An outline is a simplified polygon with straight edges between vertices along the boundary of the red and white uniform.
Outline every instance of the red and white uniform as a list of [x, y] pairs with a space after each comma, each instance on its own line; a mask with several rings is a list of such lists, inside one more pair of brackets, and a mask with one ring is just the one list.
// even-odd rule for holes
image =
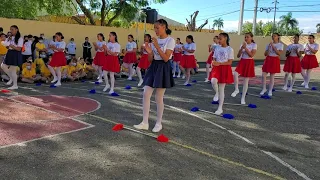
[[[51, 60], [49, 64], [52, 67], [61, 67], [66, 65], [67, 63], [66, 57], [65, 56], [64, 51], [58, 52], [60, 51], [54, 50], [54, 52]], [[63, 41], [60, 42], [56, 41], [57, 42], [53, 42], [53, 45], [57, 48], [61, 49], [65, 49], [66, 45], [67, 44]]]
[[[104, 63], [106, 58], [104, 50], [97, 49], [96, 54], [94, 58], [93, 64], [97, 65], [98, 66], [103, 66]], [[98, 48], [103, 48], [101, 47], [106, 46], [106, 42], [104, 41], [99, 41], [95, 44], [97, 44]]]
[[126, 51], [127, 51], [123, 59], [123, 62], [126, 63], [130, 64], [132, 63], [136, 63], [137, 61], [136, 52], [133, 52], [133, 49], [136, 48], [137, 48], [137, 44], [133, 41], [132, 42], [128, 42], [126, 46]]
[[[255, 66], [253, 57], [250, 57], [246, 51], [247, 50], [243, 49], [242, 52], [239, 63], [238, 64], [235, 70], [237, 72], [238, 72], [241, 77], [255, 77]], [[253, 50], [257, 50], [257, 44], [255, 43], [249, 43], [251, 44], [247, 44], [246, 47], [250, 52]], [[240, 49], [242, 46], [241, 44]]]
[[[280, 73], [280, 59], [279, 54], [278, 56], [269, 43], [266, 47], [266, 51], [269, 51], [269, 53], [265, 60], [263, 65], [262, 67], [262, 71], [268, 73], [274, 74], [276, 73]], [[278, 43], [274, 44], [273, 42], [273, 44], [277, 50], [283, 50], [283, 45], [282, 43]]]
[[[145, 45], [144, 43], [143, 46], [143, 52], [139, 62], [138, 67], [142, 69], [148, 69], [148, 68], [150, 65], [150, 63], [148, 59], [148, 54], [146, 50], [144, 49]], [[149, 44], [147, 45], [151, 47], [151, 43], [147, 43]]]
[[291, 54], [287, 57], [283, 70], [284, 72], [293, 73], [300, 73], [301, 71], [301, 67], [300, 58], [297, 53], [297, 51], [299, 52], [304, 51], [304, 49], [303, 45], [299, 44], [291, 44], [287, 47], [286, 51], [289, 51], [290, 53]]
[[105, 71], [119, 73], [120, 71], [120, 66], [119, 62], [118, 55], [120, 52], [121, 47], [119, 43], [115, 42], [116, 43], [108, 42], [107, 47], [108, 50], [114, 53], [117, 53], [117, 55], [111, 55], [107, 54], [105, 60], [102, 65], [103, 67], [101, 68]]
[[[312, 53], [307, 45], [305, 45], [304, 50], [305, 55], [302, 60], [301, 63], [302, 69], [311, 69], [319, 67], [319, 65], [316, 57], [315, 54]], [[315, 43], [311, 44], [309, 44], [310, 47], [315, 50], [319, 50], [319, 44]]]
[[[231, 65], [220, 65], [218, 66], [213, 66], [210, 74], [209, 79], [210, 81], [212, 78], [216, 78], [218, 81], [218, 83], [224, 83], [231, 84], [234, 82]], [[214, 59], [218, 62], [222, 63], [227, 62], [231, 59], [232, 61], [234, 58], [234, 53], [233, 49], [229, 46], [225, 47], [223, 47], [220, 46], [216, 48], [215, 51], [213, 58]]]
[[206, 64], [210, 64], [211, 66], [212, 62], [214, 53], [216, 47], [220, 45], [214, 43], [213, 45], [212, 43], [210, 50], [211, 48], [211, 51], [206, 62]]
[[180, 63], [180, 65], [184, 68], [196, 68], [197, 66], [196, 60], [195, 59], [194, 52], [192, 53], [187, 52], [186, 50], [190, 50], [196, 50], [196, 45], [195, 43], [191, 43], [189, 44], [187, 43], [183, 45], [185, 49], [184, 54]]
[[182, 54], [179, 50], [181, 49], [183, 45], [181, 44], [176, 44], [174, 50], [173, 57], [173, 61], [178, 62], [180, 62], [182, 59]]

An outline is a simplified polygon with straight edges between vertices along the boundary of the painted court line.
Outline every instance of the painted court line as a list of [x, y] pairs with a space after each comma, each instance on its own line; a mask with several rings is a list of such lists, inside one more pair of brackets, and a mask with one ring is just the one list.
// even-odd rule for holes
[[[271, 157], [277, 161], [284, 166], [290, 169], [290, 170], [306, 180], [312, 180], [309, 178], [303, 173], [298, 170], [287, 163], [281, 163], [285, 161], [282, 160], [278, 157], [274, 155], [270, 152], [268, 152], [267, 156]], [[197, 117], [197, 118], [209, 123], [224, 130], [228, 130], [222, 126], [212, 122], [206, 119], [196, 115], [188, 112], [179, 108], [174, 107], [169, 105], [165, 105], [165, 107], [169, 107], [170, 109], [174, 109], [176, 110], [192, 116]], [[237, 134], [236, 138], [237, 137], [241, 139], [247, 143], [248, 143], [252, 145], [256, 145], [255, 144], [251, 144], [252, 142], [248, 140], [248, 139], [236, 133], [232, 133], [230, 134], [234, 135]], [[142, 98], [133, 97], [129, 96], [126, 97], [128, 97], [137, 99], [142, 100]], [[61, 88], [72, 89], [76, 89], [78, 88], [58, 87]], [[110, 98], [114, 99], [118, 99], [120, 98], [116, 98], [109, 96]], [[151, 102], [156, 103], [155, 101], [151, 101]], [[259, 150], [263, 152], [262, 150], [258, 148]], [[77, 90], [82, 90], [84, 89], [79, 89]], [[125, 95], [120, 95], [123, 96], [127, 96]], [[273, 156], [269, 155], [272, 154]], [[88, 91], [87, 88], [86, 91]], [[278, 158], [273, 158], [276, 157]], [[230, 133], [229, 131], [228, 132]], [[282, 161], [279, 161], [280, 160]]]

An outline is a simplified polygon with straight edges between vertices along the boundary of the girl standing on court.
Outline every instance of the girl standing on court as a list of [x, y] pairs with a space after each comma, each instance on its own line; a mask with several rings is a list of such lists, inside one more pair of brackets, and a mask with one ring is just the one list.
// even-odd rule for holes
[[18, 77], [16, 71], [17, 73], [17, 68], [23, 64], [22, 56], [21, 52], [23, 45], [24, 40], [23, 39], [20, 34], [19, 29], [16, 25], [12, 25], [10, 28], [11, 36], [10, 36], [5, 40], [4, 44], [8, 50], [3, 62], [2, 61], [1, 67], [6, 74], [7, 74], [10, 79], [6, 84], [10, 86], [13, 82], [13, 86], [12, 86], [7, 89], [13, 90], [18, 89], [17, 81]]
[[186, 77], [186, 82], [183, 84], [185, 85], [189, 84], [190, 79], [191, 75], [191, 70], [197, 67], [196, 61], [195, 58], [194, 53], [196, 49], [196, 45], [194, 42], [193, 37], [192, 35], [188, 35], [186, 38], [186, 43], [182, 46], [182, 50], [184, 50], [184, 55], [182, 60], [180, 63], [181, 69], [183, 73]]
[[215, 111], [216, 116], [217, 115], [221, 115], [223, 112], [222, 108], [223, 108], [224, 99], [225, 95], [224, 91], [226, 84], [232, 84], [233, 82], [233, 77], [231, 65], [234, 58], [234, 53], [233, 49], [229, 46], [229, 35], [226, 33], [220, 33], [219, 36], [219, 40], [220, 44], [221, 45], [216, 47], [214, 55], [213, 54], [212, 69], [209, 78], [210, 79], [211, 79], [212, 86], [216, 94], [215, 95], [213, 99], [213, 101], [219, 101], [219, 105], [217, 111]]
[[55, 42], [49, 46], [53, 51], [54, 52], [51, 60], [48, 66], [49, 69], [54, 78], [51, 82], [52, 83], [56, 82], [57, 83], [53, 85], [56, 86], [61, 86], [61, 67], [66, 66], [67, 62], [64, 53], [66, 45], [67, 44], [63, 41], [64, 37], [61, 32], [57, 32], [55, 35]]
[[[109, 37], [109, 41], [107, 45], [106, 52], [106, 59], [103, 65], [102, 70], [103, 68], [104, 79], [106, 83], [106, 85], [104, 89], [103, 88], [104, 93], [106, 91], [110, 88], [109, 94], [110, 94], [114, 93], [114, 89], [115, 79], [114, 74], [120, 72], [120, 66], [118, 58], [119, 53], [121, 48], [119, 42], [118, 44], [117, 34], [114, 32], [110, 32]], [[111, 86], [109, 85], [108, 78], [108, 72], [110, 75], [110, 82]]]
[[273, 90], [275, 74], [278, 73], [280, 73], [280, 56], [283, 50], [283, 45], [284, 44], [280, 43], [280, 36], [278, 33], [274, 33], [272, 36], [272, 41], [266, 46], [266, 50], [264, 54], [266, 57], [266, 58], [262, 67], [263, 74], [262, 75], [262, 84], [263, 86], [260, 95], [264, 95], [267, 90], [266, 87], [266, 78], [268, 73], [270, 73], [270, 80], [269, 87], [268, 96], [272, 97], [272, 90]]
[[[296, 77], [296, 73], [301, 73], [301, 67], [300, 58], [302, 53], [304, 49], [302, 45], [300, 44], [299, 43], [299, 35], [297, 34], [293, 37], [294, 39], [294, 43], [289, 45], [286, 50], [286, 57], [287, 57], [283, 70], [285, 73], [284, 81], [284, 85], [283, 90], [288, 90], [288, 92], [292, 92], [293, 86], [295, 82]], [[290, 73], [292, 77], [292, 78], [289, 89], [288, 89], [288, 78]]]
[[126, 46], [126, 52], [123, 60], [123, 64], [125, 67], [129, 69], [129, 75], [128, 80], [132, 80], [132, 75], [133, 77], [135, 70], [134, 72], [133, 64], [137, 62], [136, 51], [137, 50], [137, 46], [136, 41], [135, 43], [133, 37], [130, 33], [130, 35], [128, 35], [128, 42]]
[[151, 46], [152, 38], [151, 40], [151, 35], [149, 34], [145, 34], [144, 37], [144, 43], [141, 47], [141, 53], [142, 55], [139, 62], [137, 69], [137, 72], [136, 70], [139, 80], [138, 87], [140, 87], [143, 83], [143, 81], [141, 73], [141, 69], [144, 69], [145, 71], [149, 68], [150, 64], [149, 60], [148, 59], [148, 53], [145, 49], [145, 43], [148, 43], [149, 46]]
[[162, 19], [158, 19], [154, 25], [155, 32], [158, 38], [152, 38], [153, 42], [151, 48], [146, 42], [146, 50], [148, 53], [148, 58], [151, 64], [148, 70], [144, 79], [145, 84], [143, 96], [143, 121], [138, 125], [133, 126], [138, 129], [149, 130], [149, 123], [148, 123], [150, 108], [150, 99], [153, 93], [154, 89], [156, 89], [156, 98], [155, 96], [157, 107], [157, 121], [155, 126], [152, 131], [155, 132], [159, 132], [162, 128], [162, 118], [164, 107], [163, 99], [166, 88], [170, 88], [174, 86], [174, 81], [172, 75], [171, 66], [169, 60], [171, 59], [172, 55], [175, 45], [175, 40], [168, 35], [172, 33], [171, 32], [166, 21]]
[[98, 73], [98, 82], [101, 83], [104, 81], [102, 79], [103, 75], [102, 68], [103, 64], [105, 61], [106, 55], [105, 57], [105, 52], [106, 44], [104, 35], [101, 33], [100, 32], [97, 36], [98, 41], [93, 43], [94, 47], [95, 47], [96, 53], [95, 58], [94, 56], [93, 66], [96, 70]]
[[212, 45], [208, 45], [209, 50], [209, 54], [210, 53], [206, 62], [206, 70], [207, 76], [205, 80], [205, 82], [209, 82], [210, 69], [212, 62], [213, 57], [215, 48], [219, 45], [218, 40], [218, 36], [215, 36], [213, 39], [214, 43]]
[[239, 92], [239, 86], [238, 88], [239, 81], [238, 79], [239, 75], [244, 78], [243, 84], [243, 88], [241, 100], [241, 104], [246, 104], [245, 99], [248, 88], [249, 80], [250, 78], [255, 77], [255, 67], [254, 60], [253, 58], [257, 50], [257, 45], [254, 41], [253, 38], [253, 34], [250, 32], [246, 33], [245, 34], [245, 42], [241, 45], [237, 55], [238, 58], [241, 58], [235, 70], [234, 75], [234, 80], [235, 90], [231, 95], [232, 97], [236, 97], [236, 96]]
[[319, 67], [319, 65], [317, 59], [315, 55], [318, 52], [319, 48], [319, 44], [315, 43], [315, 39], [314, 35], [309, 35], [308, 38], [309, 43], [306, 44], [304, 48], [304, 51], [305, 55], [301, 61], [302, 71], [301, 73], [304, 78], [304, 82], [301, 84], [306, 87], [304, 88], [309, 88], [309, 85], [311, 74], [312, 69], [315, 68]]
[[177, 77], [180, 78], [181, 73], [180, 68], [178, 68], [178, 76], [176, 76], [176, 72], [177, 66], [179, 67], [179, 65], [182, 58], [182, 48], [183, 44], [181, 43], [180, 38], [177, 38], [176, 40], [176, 44], [174, 49], [173, 60], [173, 77]]

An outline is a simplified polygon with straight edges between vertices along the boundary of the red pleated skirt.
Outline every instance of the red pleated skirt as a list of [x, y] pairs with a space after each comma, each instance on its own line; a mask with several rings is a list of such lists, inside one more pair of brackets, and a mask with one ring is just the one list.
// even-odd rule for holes
[[206, 63], [206, 64], [210, 64], [211, 66], [213, 59], [213, 50], [209, 55], [207, 60]]
[[190, 69], [198, 67], [197, 66], [197, 62], [196, 64], [195, 56], [193, 55], [186, 55], [182, 56], [182, 61], [181, 59], [180, 65], [184, 68], [190, 68]]
[[127, 52], [124, 57], [123, 60], [124, 63], [128, 63], [129, 64], [134, 63], [138, 62], [137, 61], [136, 53], [134, 52]]
[[213, 66], [209, 76], [209, 80], [213, 79], [211, 78], [216, 78], [218, 81], [218, 83], [222, 83], [231, 84], [234, 82], [234, 78], [233, 77], [231, 65], [221, 65], [219, 66]]
[[305, 55], [302, 60], [301, 63], [302, 70], [303, 69], [311, 69], [319, 67], [319, 64], [315, 55]]
[[120, 66], [118, 56], [107, 55], [103, 64], [102, 65], [102, 69], [105, 71], [119, 73], [120, 71]]
[[66, 65], [67, 63], [67, 62], [64, 52], [54, 52], [54, 53], [51, 60], [49, 64], [52, 67], [61, 67]]
[[103, 66], [103, 65], [105, 61], [106, 57], [104, 52], [96, 52], [96, 56], [94, 57], [93, 64], [99, 66]]
[[253, 59], [241, 59], [238, 64], [235, 70], [237, 72], [238, 72], [241, 77], [255, 77], [255, 64]]
[[148, 59], [148, 54], [143, 54], [140, 59], [138, 66], [139, 68], [144, 69], [148, 69], [148, 68], [150, 65], [150, 63]]
[[173, 56], [173, 61], [178, 62], [180, 62], [182, 59], [182, 54], [180, 53], [174, 53]]
[[285, 64], [283, 70], [284, 72], [293, 73], [301, 73], [301, 67], [300, 58], [296, 56], [288, 56], [285, 62]]
[[267, 56], [262, 67], [262, 71], [268, 73], [274, 74], [276, 73], [280, 73], [280, 58], [278, 56], [274, 57], [275, 56]]

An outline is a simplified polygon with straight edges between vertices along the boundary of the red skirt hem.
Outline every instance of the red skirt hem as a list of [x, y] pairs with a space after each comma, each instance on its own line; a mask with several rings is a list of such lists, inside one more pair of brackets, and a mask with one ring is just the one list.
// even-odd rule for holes
[[301, 73], [301, 67], [300, 58], [296, 56], [288, 56], [285, 62], [285, 64], [283, 70], [284, 72], [291, 73]]
[[280, 73], [280, 59], [279, 57], [267, 56], [262, 67], [262, 71], [268, 73], [274, 74], [276, 73]]
[[196, 68], [197, 66], [196, 59], [195, 61], [195, 56], [193, 55], [184, 55], [180, 63], [180, 65], [184, 68], [193, 69], [191, 68]]
[[207, 62], [206, 60], [206, 64], [210, 64], [211, 66], [213, 59], [213, 52], [211, 52], [208, 57]]
[[238, 72], [241, 77], [255, 77], [255, 64], [253, 59], [241, 59], [238, 64], [235, 70], [237, 72]]
[[66, 65], [67, 63], [67, 62], [64, 52], [55, 52], [53, 55], [51, 60], [49, 64], [52, 67], [61, 67]]
[[120, 71], [120, 66], [118, 56], [114, 56], [108, 55], [107, 54], [105, 62], [103, 64], [102, 69], [105, 71], [119, 73]]
[[182, 54], [180, 53], [174, 53], [173, 56], [173, 61], [178, 62], [182, 60]]
[[123, 60], [124, 63], [128, 63], [129, 64], [134, 63], [138, 62], [137, 61], [136, 53], [134, 52], [127, 52], [124, 57]]
[[301, 67], [304, 69], [311, 69], [319, 67], [319, 62], [318, 64], [317, 57], [314, 55], [305, 55], [302, 60], [301, 63]]
[[104, 52], [96, 52], [96, 56], [94, 57], [93, 64], [99, 66], [103, 66], [103, 65], [105, 61], [105, 59], [106, 57]]
[[213, 66], [209, 76], [209, 79], [216, 78], [218, 81], [218, 83], [222, 83], [231, 84], [234, 82], [234, 78], [233, 77], [231, 65], [221, 65], [219, 66]]
[[143, 54], [140, 59], [138, 66], [139, 68], [144, 69], [148, 69], [148, 68], [150, 65], [150, 63], [148, 59], [148, 54]]

